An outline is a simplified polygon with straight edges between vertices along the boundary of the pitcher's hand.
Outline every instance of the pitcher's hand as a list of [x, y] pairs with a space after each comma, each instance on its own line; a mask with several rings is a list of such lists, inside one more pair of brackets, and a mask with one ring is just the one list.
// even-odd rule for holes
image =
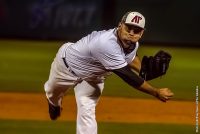
[[156, 97], [160, 100], [164, 102], [165, 102], [171, 99], [174, 95], [174, 94], [170, 89], [166, 88], [160, 88], [159, 90], [158, 88], [157, 95]]

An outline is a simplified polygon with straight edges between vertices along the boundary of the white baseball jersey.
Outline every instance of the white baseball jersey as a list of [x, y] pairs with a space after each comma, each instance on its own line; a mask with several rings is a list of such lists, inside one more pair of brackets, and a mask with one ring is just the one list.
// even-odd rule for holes
[[134, 59], [139, 45], [137, 41], [136, 46], [134, 50], [130, 53], [126, 55], [125, 54], [123, 50], [118, 41], [117, 36], [116, 29], [111, 29], [109, 30], [99, 31], [95, 31], [85, 37], [84, 37], [75, 43], [74, 43], [63, 48], [62, 59], [63, 57], [66, 59], [67, 63], [72, 71], [79, 77], [83, 78], [94, 78], [92, 79], [106, 75], [109, 71], [108, 70], [118, 69], [124, 67]]

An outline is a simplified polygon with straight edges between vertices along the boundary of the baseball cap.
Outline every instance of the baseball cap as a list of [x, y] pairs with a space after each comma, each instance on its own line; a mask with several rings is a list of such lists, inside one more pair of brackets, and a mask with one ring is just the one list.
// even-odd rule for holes
[[128, 12], [123, 16], [122, 21], [123, 22], [126, 24], [133, 25], [139, 27], [143, 29], [145, 28], [145, 20], [144, 16], [140, 13], [139, 12], [135, 12], [129, 11], [131, 12]]

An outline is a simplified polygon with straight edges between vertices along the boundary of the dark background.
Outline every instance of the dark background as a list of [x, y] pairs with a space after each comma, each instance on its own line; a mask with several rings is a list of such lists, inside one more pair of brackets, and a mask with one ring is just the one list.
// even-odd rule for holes
[[122, 16], [129, 10], [142, 12], [146, 19], [146, 30], [142, 40], [143, 43], [163, 44], [185, 46], [200, 46], [200, 33], [199, 35], [200, 27], [200, 17], [199, 0], [193, 0], [188, 1], [184, 0], [0, 0], [0, 38], [7, 38], [28, 39], [51, 40], [60, 40], [75, 41], [95, 30], [109, 29], [117, 26]]

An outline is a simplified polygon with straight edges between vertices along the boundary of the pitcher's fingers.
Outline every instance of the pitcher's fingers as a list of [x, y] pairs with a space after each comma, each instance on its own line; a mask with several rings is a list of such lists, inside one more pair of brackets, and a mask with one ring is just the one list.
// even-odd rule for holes
[[168, 95], [168, 97], [173, 97], [174, 95], [174, 93], [173, 92], [169, 92]]

